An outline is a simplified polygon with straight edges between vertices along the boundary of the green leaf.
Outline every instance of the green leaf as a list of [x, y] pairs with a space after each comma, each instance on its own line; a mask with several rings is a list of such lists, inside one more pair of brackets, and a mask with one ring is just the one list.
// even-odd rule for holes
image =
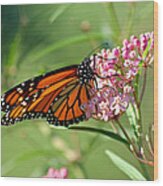
[[145, 181], [146, 179], [134, 166], [130, 164], [120, 157], [118, 156], [114, 153], [109, 150], [106, 150], [105, 152], [106, 154], [118, 168], [130, 178], [133, 180], [141, 181]]
[[71, 4], [64, 4], [60, 6], [59, 7], [52, 15], [49, 20], [51, 24], [52, 23], [60, 16], [61, 16], [61, 13], [62, 15], [65, 11]]
[[136, 136], [137, 138], [139, 134], [139, 127], [137, 123], [137, 120], [139, 117], [138, 111], [136, 107], [135, 107], [130, 103], [126, 111], [126, 114], [128, 118], [130, 124], [134, 130], [134, 132]]
[[148, 44], [144, 52], [143, 53], [143, 58], [144, 60], [147, 56], [151, 45], [151, 39], [148, 43]]
[[96, 128], [91, 127], [77, 126], [72, 126], [67, 129], [75, 130], [79, 130], [88, 132], [99, 133], [113, 139], [123, 143], [128, 146], [129, 146], [129, 144], [125, 139], [114, 133], [107, 130]]
[[39, 149], [41, 150], [36, 150], [27, 152], [19, 156], [16, 161], [18, 162], [21, 161], [19, 162], [24, 161], [25, 161], [35, 158], [40, 157], [44, 157], [45, 159], [53, 157], [55, 157], [56, 153], [55, 151], [49, 150], [45, 150]]
[[136, 118], [135, 112], [133, 107], [132, 104], [129, 104], [129, 105], [126, 111], [130, 124], [136, 126], [137, 121]]
[[10, 46], [8, 56], [7, 63], [8, 67], [12, 67], [10, 66], [15, 65], [19, 56], [20, 45], [21, 41], [21, 37], [19, 31], [15, 36], [14, 40], [13, 41]]

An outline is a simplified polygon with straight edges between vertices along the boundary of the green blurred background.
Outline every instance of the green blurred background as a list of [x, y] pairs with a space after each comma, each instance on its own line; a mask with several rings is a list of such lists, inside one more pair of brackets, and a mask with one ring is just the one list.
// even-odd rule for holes
[[[78, 64], [96, 47], [106, 41], [113, 47], [121, 44], [123, 40], [133, 34], [138, 36], [141, 33], [153, 31], [153, 2], [132, 2], [130, 3], [104, 3], [60, 4], [36, 5], [5, 5], [1, 7], [2, 21], [2, 93], [17, 84], [27, 79], [40, 74], [72, 64]], [[63, 166], [67, 167], [69, 171], [69, 178], [113, 179], [131, 179], [116, 167], [103, 151], [109, 149], [130, 163], [142, 172], [141, 166], [129, 151], [125, 145], [110, 138], [107, 138], [100, 134], [78, 131], [74, 131], [63, 128], [57, 128], [51, 127], [43, 120], [33, 120], [31, 121], [24, 121], [13, 126], [9, 127], [2, 127], [2, 176], [27, 177], [40, 177], [46, 174], [49, 167], [59, 168]], [[147, 127], [153, 120], [153, 71], [151, 68], [148, 75], [147, 88], [142, 106], [144, 131]], [[92, 119], [88, 121], [80, 123], [80, 125], [112, 130], [110, 123], [99, 122]], [[123, 124], [127, 129], [126, 118], [124, 114], [121, 119]], [[151, 178], [153, 178], [153, 168], [147, 167]]]

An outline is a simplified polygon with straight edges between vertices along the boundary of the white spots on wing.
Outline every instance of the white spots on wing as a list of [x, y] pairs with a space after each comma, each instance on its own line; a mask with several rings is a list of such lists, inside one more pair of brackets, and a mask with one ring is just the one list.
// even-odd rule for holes
[[23, 106], [27, 106], [27, 102], [26, 101], [22, 101], [24, 102], [21, 102], [22, 107]]
[[32, 96], [35, 98], [39, 97], [38, 96], [38, 93], [36, 93]]
[[35, 102], [36, 100], [36, 98], [33, 98], [32, 101]]
[[30, 86], [33, 87], [34, 85], [33, 81], [31, 84], [30, 82]]
[[5, 102], [2, 102], [2, 106], [6, 105], [5, 104]]
[[29, 92], [33, 90], [33, 88], [31, 86], [28, 90]]
[[26, 112], [26, 108], [25, 107], [22, 111], [22, 113], [25, 113]]
[[21, 83], [22, 86], [24, 87], [25, 86], [25, 82]]
[[18, 86], [17, 91], [18, 93], [22, 94], [23, 93], [23, 89], [19, 87]]
[[20, 102], [23, 101], [23, 97], [20, 97], [18, 101]]
[[19, 121], [19, 118], [16, 118], [15, 120], [16, 122]]
[[1, 102], [5, 101], [4, 100], [4, 96], [1, 97]]
[[8, 104], [4, 107], [6, 107], [6, 112], [8, 110], [10, 106]]
[[28, 90], [31, 91], [33, 90], [34, 82], [32, 82], [28, 85], [30, 86]]

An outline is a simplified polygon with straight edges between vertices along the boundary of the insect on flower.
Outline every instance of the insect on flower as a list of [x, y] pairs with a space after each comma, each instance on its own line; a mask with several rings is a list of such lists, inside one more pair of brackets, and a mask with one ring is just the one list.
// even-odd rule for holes
[[34, 78], [26, 81], [16, 86], [5, 93], [2, 97], [1, 103], [2, 111], [6, 112], [2, 119], [2, 125], [8, 125], [25, 119], [42, 118], [46, 118], [49, 124], [60, 125], [67, 126], [74, 123], [78, 123], [91, 117], [101, 119], [106, 121], [122, 114], [127, 108], [132, 98], [131, 93], [133, 93], [134, 89], [132, 85], [133, 80], [139, 71], [140, 67], [150, 65], [153, 53], [154, 42], [153, 33], [148, 33], [141, 35], [139, 39], [135, 36], [131, 36], [130, 40], [124, 40], [122, 48], [118, 47], [111, 50], [103, 48], [100, 52], [94, 54], [84, 59], [80, 65], [74, 65], [62, 68]]
[[46, 74], [38, 76], [32, 79], [27, 80], [4, 93], [1, 99], [1, 107], [5, 114], [2, 118], [1, 123], [3, 125], [7, 125], [27, 119], [40, 118], [46, 118], [49, 124], [60, 125], [68, 126], [68, 125], [82, 121], [87, 119], [85, 111], [82, 109], [82, 105], [86, 104], [91, 99], [92, 95], [92, 89], [96, 88], [96, 75], [91, 65], [92, 60], [88, 57], [82, 61], [80, 65], [74, 65], [55, 70]]

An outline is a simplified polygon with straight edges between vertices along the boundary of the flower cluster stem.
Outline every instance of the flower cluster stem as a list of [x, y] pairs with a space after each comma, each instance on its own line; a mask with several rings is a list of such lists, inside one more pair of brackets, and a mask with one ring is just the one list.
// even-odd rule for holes
[[139, 106], [140, 108], [142, 101], [145, 91], [147, 79], [147, 68], [144, 68], [144, 79], [142, 89], [140, 96], [138, 107]]
[[116, 122], [122, 131], [124, 135], [128, 141], [131, 146], [132, 144], [133, 149], [135, 154], [137, 154], [137, 151], [135, 145], [130, 138], [126, 131], [123, 127], [121, 123], [117, 118], [116, 121]]
[[153, 162], [151, 161], [147, 161], [149, 160], [141, 159], [143, 158], [138, 156], [140, 156], [139, 152], [138, 152], [136, 147], [134, 143], [133, 143], [131, 139], [124, 128], [123, 127], [121, 123], [117, 118], [116, 121], [116, 122], [122, 131], [124, 135], [128, 141], [132, 146], [133, 147], [132, 151], [134, 156], [135, 156], [136, 159], [138, 159], [143, 170], [144, 174], [148, 181], [149, 179], [150, 181], [150, 177], [148, 172], [146, 168], [146, 167], [145, 163], [146, 164], [150, 166], [153, 166]]

